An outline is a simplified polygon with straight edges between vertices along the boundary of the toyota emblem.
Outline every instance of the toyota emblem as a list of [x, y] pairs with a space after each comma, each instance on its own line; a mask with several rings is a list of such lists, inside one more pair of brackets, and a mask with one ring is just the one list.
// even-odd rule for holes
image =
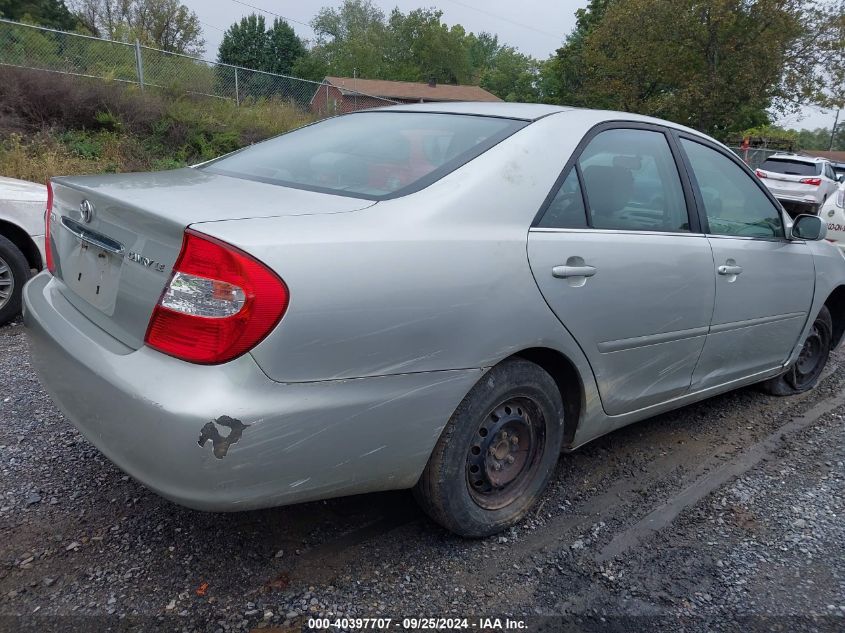
[[93, 218], [94, 212], [94, 205], [89, 200], [85, 199], [80, 203], [81, 220], [85, 223], [90, 223]]

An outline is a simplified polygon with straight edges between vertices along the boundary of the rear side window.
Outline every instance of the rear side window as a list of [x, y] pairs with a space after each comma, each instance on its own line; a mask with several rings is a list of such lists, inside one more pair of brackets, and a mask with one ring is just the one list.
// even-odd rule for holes
[[612, 129], [600, 133], [587, 145], [578, 161], [588, 208], [590, 224], [593, 228], [654, 231], [689, 231], [688, 215], [679, 174], [666, 137], [660, 132], [636, 129]]
[[811, 163], [795, 160], [771, 158], [765, 161], [760, 165], [760, 169], [767, 171], [788, 175], [805, 176], [813, 176], [821, 174], [821, 165], [817, 163]]
[[572, 167], [560, 188], [541, 219], [537, 226], [551, 228], [587, 228], [586, 212], [576, 168]]
[[403, 195], [427, 186], [480, 154], [526, 125], [524, 121], [500, 118], [464, 115], [406, 112], [362, 112], [325, 120], [255, 145], [207, 164], [201, 168], [219, 174], [298, 188], [376, 200]]
[[754, 177], [718, 151], [687, 139], [681, 139], [682, 146], [688, 156], [695, 180], [700, 190], [711, 234], [735, 236], [769, 238], [784, 238], [784, 232], [781, 213], [756, 184]]

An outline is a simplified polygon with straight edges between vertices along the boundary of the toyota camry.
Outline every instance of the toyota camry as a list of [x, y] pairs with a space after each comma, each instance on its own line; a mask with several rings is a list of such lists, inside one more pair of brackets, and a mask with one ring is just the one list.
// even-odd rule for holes
[[487, 536], [518, 522], [542, 495], [560, 455], [624, 425], [754, 382], [773, 394], [788, 395], [812, 389], [845, 329], [845, 260], [815, 215], [790, 219], [759, 179], [727, 148], [690, 128], [638, 115], [529, 104], [410, 104], [330, 118], [191, 168], [163, 172], [52, 178], [46, 218], [46, 268], [25, 287], [25, 314], [36, 366], [47, 389], [72, 423], [115, 464], [156, 492], [183, 505], [214, 512], [258, 508], [374, 491], [411, 488], [428, 515], [461, 536]]

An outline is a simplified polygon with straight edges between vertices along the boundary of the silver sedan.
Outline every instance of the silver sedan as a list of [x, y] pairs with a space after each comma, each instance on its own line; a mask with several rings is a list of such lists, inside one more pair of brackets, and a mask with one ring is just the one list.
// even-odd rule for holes
[[688, 128], [635, 115], [527, 104], [485, 103], [400, 106], [328, 119], [192, 168], [166, 172], [53, 178], [47, 217], [48, 270], [35, 277], [25, 288], [25, 315], [38, 371], [53, 398], [82, 433], [121, 469], [167, 498], [190, 507], [212, 511], [257, 508], [381, 490], [411, 488], [432, 519], [465, 536], [490, 535], [519, 521], [543, 493], [561, 453], [637, 420], [755, 382], [781, 396], [811, 389], [845, 329], [845, 261], [816, 216], [801, 216], [793, 224], [759, 180], [727, 148]]

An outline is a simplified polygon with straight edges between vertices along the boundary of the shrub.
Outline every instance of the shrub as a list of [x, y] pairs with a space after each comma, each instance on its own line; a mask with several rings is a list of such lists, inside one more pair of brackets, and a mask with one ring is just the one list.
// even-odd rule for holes
[[213, 98], [179, 95], [176, 91], [140, 90], [134, 85], [68, 76], [55, 73], [0, 67], [0, 175], [40, 181], [55, 175], [171, 169], [206, 160], [308, 123], [313, 118], [290, 102], [275, 98], [254, 100], [238, 106], [232, 102]]

